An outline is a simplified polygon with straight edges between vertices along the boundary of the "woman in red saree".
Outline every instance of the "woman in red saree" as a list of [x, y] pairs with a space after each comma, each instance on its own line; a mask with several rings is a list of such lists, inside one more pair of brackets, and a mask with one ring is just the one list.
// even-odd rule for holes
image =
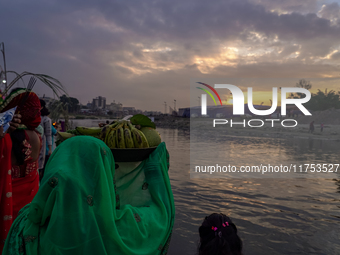
[[[32, 92], [28, 92], [24, 89], [20, 89], [12, 92], [0, 106], [0, 113], [17, 106], [16, 112], [21, 114], [21, 124], [26, 125], [27, 131], [22, 131], [14, 130], [11, 134], [7, 134], [0, 138], [0, 228], [0, 251], [1, 253], [8, 232], [12, 223], [21, 207], [31, 202], [39, 186], [39, 176], [37, 173], [37, 160], [40, 149], [41, 143], [37, 134], [33, 130], [39, 125], [41, 120], [40, 113], [40, 101], [37, 95]], [[22, 140], [17, 134], [21, 134]], [[13, 122], [17, 122], [16, 118]]]
[[[36, 131], [26, 130], [17, 130], [11, 133], [12, 143], [12, 173], [11, 171], [12, 178], [12, 185], [13, 207], [13, 222], [21, 208], [32, 201], [39, 188], [38, 158], [42, 143], [42, 140], [40, 136]], [[18, 159], [22, 156], [20, 154], [24, 155], [21, 162], [18, 162]], [[20, 148], [17, 152], [18, 155], [15, 155], [15, 148]], [[26, 152], [23, 154], [21, 150]]]

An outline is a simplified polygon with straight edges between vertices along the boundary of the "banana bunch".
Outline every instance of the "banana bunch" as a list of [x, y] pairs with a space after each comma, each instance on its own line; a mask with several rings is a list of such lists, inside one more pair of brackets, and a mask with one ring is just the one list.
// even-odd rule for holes
[[66, 132], [58, 132], [60, 141], [63, 141], [74, 136], [82, 135], [86, 135], [95, 137], [101, 139], [110, 148], [149, 148], [149, 144], [146, 137], [143, 132], [138, 129], [134, 126], [127, 120], [121, 120], [109, 125], [107, 125], [102, 128], [96, 127], [89, 128], [85, 127], [77, 127], [73, 130], [69, 130]]
[[149, 146], [148, 142], [145, 136], [141, 131], [136, 128], [128, 121], [122, 120], [123, 121], [118, 121], [113, 124], [109, 126], [105, 126], [102, 130], [99, 138], [103, 140], [109, 148], [148, 148]]

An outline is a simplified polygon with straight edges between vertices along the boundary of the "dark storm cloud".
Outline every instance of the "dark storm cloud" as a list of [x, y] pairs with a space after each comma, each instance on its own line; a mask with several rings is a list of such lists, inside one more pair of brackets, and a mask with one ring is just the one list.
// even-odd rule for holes
[[[66, 85], [70, 95], [80, 98], [83, 103], [98, 95], [106, 96], [109, 101], [120, 98], [122, 102], [144, 108], [152, 109], [154, 100], [161, 104], [167, 96], [180, 96], [185, 101], [187, 96], [177, 95], [176, 90], [181, 90], [188, 85], [191, 77], [230, 75], [247, 76], [267, 76], [269, 71], [288, 76], [312, 76], [335, 75], [340, 70], [336, 63], [338, 56], [337, 52], [330, 56], [327, 63], [321, 62], [340, 45], [340, 27], [337, 22], [339, 5], [335, 3], [329, 3], [322, 6], [322, 2], [314, 0], [302, 1], [285, 0], [223, 1], [206, 2], [202, 0], [176, 1], [63, 1], [0, 1], [0, 19], [2, 26], [1, 41], [5, 41], [8, 67], [17, 71], [30, 71], [44, 73], [57, 77]], [[47, 89], [38, 87], [40, 93], [49, 93]], [[229, 46], [236, 47], [235, 51], [228, 49]]]

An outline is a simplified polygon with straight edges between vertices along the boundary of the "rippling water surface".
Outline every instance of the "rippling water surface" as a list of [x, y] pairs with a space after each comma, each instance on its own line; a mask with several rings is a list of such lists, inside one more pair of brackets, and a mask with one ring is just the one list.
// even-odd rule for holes
[[[170, 154], [170, 176], [176, 207], [176, 217], [171, 244], [168, 255], [196, 254], [198, 239], [198, 228], [206, 216], [214, 212], [222, 212], [230, 216], [237, 226], [244, 245], [244, 255], [283, 254], [340, 254], [340, 172], [334, 174], [328, 179], [300, 179], [296, 178], [284, 179], [229, 179], [223, 178], [205, 179], [190, 179], [190, 160], [189, 143], [190, 135], [188, 131], [160, 128], [158, 130], [166, 144]], [[275, 155], [280, 153], [280, 158], [293, 159], [297, 161], [313, 160], [319, 162], [329, 159], [339, 161], [334, 163], [339, 163], [340, 142], [298, 139], [279, 141], [273, 138], [266, 141]], [[253, 149], [260, 145], [258, 139], [227, 138], [224, 142], [232, 146], [234, 155], [244, 155], [249, 152], [248, 160], [267, 160], [269, 151]], [[208, 143], [205, 149], [210, 150]]]

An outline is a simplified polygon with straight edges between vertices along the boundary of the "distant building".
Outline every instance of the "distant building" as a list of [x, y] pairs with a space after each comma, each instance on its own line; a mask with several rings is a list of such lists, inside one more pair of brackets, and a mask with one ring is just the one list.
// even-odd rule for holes
[[106, 107], [106, 98], [104, 97], [99, 96], [98, 98], [99, 100], [99, 107], [103, 109], [107, 108]]
[[88, 102], [86, 106], [87, 106], [88, 109], [92, 109], [92, 103]]
[[120, 103], [115, 103], [115, 101], [113, 101], [110, 105], [106, 105], [106, 109], [110, 110], [108, 111], [116, 112], [123, 111], [123, 105]]
[[123, 111], [125, 115], [132, 115], [136, 114], [136, 110], [135, 107], [123, 107]]
[[80, 109], [80, 113], [89, 113], [92, 111], [89, 109]]
[[144, 111], [144, 113], [143, 114], [147, 116], [158, 116], [162, 114], [161, 112], [157, 111]]
[[106, 107], [106, 98], [101, 96], [97, 96], [99, 97], [93, 99], [92, 102], [92, 109], [105, 109]]
[[92, 109], [97, 109], [99, 106], [99, 99], [98, 98], [94, 98], [92, 101]]

